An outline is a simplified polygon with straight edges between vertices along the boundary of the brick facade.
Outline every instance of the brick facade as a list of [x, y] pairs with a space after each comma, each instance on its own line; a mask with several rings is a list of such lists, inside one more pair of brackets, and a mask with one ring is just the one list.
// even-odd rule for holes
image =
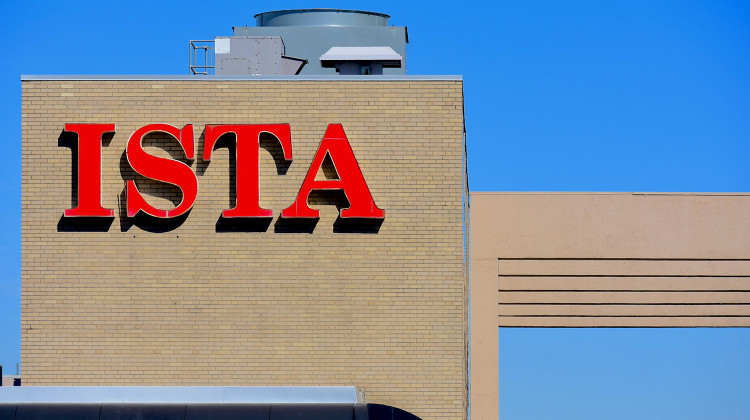
[[[25, 385], [356, 385], [365, 392], [367, 401], [398, 406], [426, 419], [463, 419], [466, 408], [466, 286], [463, 225], [464, 163], [462, 84], [460, 80], [406, 80], [377, 81], [301, 80], [25, 80], [23, 84], [22, 358]], [[124, 180], [135, 179], [153, 205], [168, 208], [180, 197], [178, 188], [144, 179], [130, 170], [124, 155], [127, 139], [137, 128], [150, 123], [194, 124], [199, 192], [195, 206], [181, 224], [134, 221], [125, 217]], [[328, 124], [342, 123], [376, 204], [387, 213], [381, 226], [342, 226], [337, 220], [340, 194], [316, 194], [309, 201], [322, 213], [315, 227], [290, 227], [278, 220], [281, 210], [292, 204]], [[288, 166], [271, 157], [281, 152], [269, 141], [260, 152], [261, 206], [275, 211], [268, 224], [228, 224], [220, 219], [221, 211], [231, 207], [233, 189], [228, 148], [217, 148], [210, 163], [202, 162], [204, 124], [290, 123], [294, 161]], [[74, 206], [75, 169], [70, 137], [61, 133], [65, 123], [116, 123], [117, 132], [102, 150], [102, 204], [115, 210], [115, 218], [94, 224], [61, 218], [64, 210]], [[152, 154], [180, 157], [175, 141], [154, 136], [144, 143]]]

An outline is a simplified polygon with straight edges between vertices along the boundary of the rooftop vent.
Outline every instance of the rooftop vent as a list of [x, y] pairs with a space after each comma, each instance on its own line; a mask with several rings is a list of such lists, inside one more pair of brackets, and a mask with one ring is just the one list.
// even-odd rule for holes
[[401, 67], [402, 61], [402, 57], [391, 48], [386, 46], [379, 47], [333, 47], [320, 57], [321, 62], [323, 67], [334, 67], [339, 74], [344, 75], [374, 75], [383, 74], [383, 68], [388, 67], [392, 67], [396, 68]]
[[271, 11], [254, 15], [257, 27], [313, 26], [359, 27], [366, 26], [383, 27], [387, 27], [389, 15], [381, 13], [355, 10], [333, 9], [296, 9], [292, 10]]

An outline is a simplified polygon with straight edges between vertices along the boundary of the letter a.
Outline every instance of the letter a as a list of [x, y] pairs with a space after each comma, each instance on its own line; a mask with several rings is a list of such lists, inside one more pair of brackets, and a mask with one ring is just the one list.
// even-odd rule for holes
[[[282, 218], [319, 218], [319, 211], [309, 207], [308, 202], [309, 194], [314, 190], [342, 190], [349, 201], [350, 207], [340, 211], [340, 218], [360, 218], [381, 219], [385, 218], [385, 212], [376, 206], [348, 140], [341, 124], [330, 124], [327, 129], [309, 169], [294, 203], [282, 211]], [[326, 154], [330, 157], [338, 176], [337, 180], [315, 180], [316, 176], [322, 165]]]

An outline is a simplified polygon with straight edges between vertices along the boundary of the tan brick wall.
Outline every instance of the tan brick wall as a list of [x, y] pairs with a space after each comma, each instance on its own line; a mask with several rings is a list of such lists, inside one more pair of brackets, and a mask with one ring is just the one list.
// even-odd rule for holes
[[[394, 405], [428, 419], [459, 419], [465, 415], [466, 385], [464, 274], [462, 217], [463, 132], [462, 83], [454, 80], [352, 81], [152, 81], [142, 80], [116, 81], [28, 80], [23, 82], [22, 359], [25, 385], [342, 385], [356, 385], [365, 391], [367, 401]], [[149, 123], [194, 124], [199, 193], [195, 206], [183, 224], [171, 231], [151, 232], [124, 219], [123, 180], [132, 176], [123, 157], [127, 140], [134, 130]], [[377, 205], [387, 213], [378, 233], [334, 233], [337, 210], [326, 196], [310, 199], [322, 214], [312, 233], [276, 232], [275, 225], [282, 209], [292, 204], [328, 123], [342, 123]], [[210, 164], [202, 163], [204, 125], [226, 123], [290, 123], [294, 160], [285, 176], [279, 174], [269, 151], [260, 150], [261, 205], [274, 210], [274, 218], [266, 232], [216, 232], [220, 211], [230, 207], [230, 170], [227, 148], [217, 149]], [[117, 133], [103, 150], [102, 203], [116, 212], [115, 220], [104, 231], [76, 230], [60, 219], [64, 210], [72, 206], [73, 170], [71, 149], [57, 144], [65, 123], [116, 123]], [[170, 188], [155, 188], [149, 199], [153, 205], [169, 206]], [[165, 155], [163, 148], [149, 147], [153, 153]]]

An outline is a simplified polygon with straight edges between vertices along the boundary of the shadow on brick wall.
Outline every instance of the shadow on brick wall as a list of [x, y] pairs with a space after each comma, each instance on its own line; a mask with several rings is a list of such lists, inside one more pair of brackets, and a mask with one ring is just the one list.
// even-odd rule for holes
[[278, 217], [274, 226], [274, 233], [299, 233], [312, 234], [319, 220], [318, 218], [292, 219]]
[[333, 224], [333, 233], [349, 233], [372, 234], [377, 234], [383, 224], [384, 219], [345, 218], [344, 218], [339, 217]]
[[227, 218], [220, 216], [215, 226], [216, 232], [266, 232], [269, 228], [270, 224], [273, 219], [272, 217], [256, 218]]

